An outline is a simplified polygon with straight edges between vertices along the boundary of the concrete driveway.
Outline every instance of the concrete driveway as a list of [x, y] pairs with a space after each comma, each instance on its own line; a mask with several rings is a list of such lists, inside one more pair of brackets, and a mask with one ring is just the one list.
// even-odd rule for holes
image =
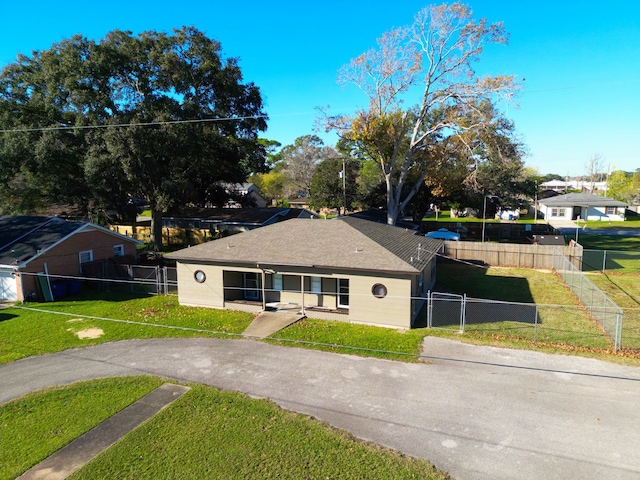
[[150, 374], [244, 392], [254, 397], [269, 398], [285, 408], [320, 418], [359, 437], [429, 460], [459, 479], [636, 479], [640, 477], [640, 370], [587, 359], [494, 348], [469, 346], [449, 340], [426, 338], [425, 354], [430, 364], [412, 364], [275, 346], [250, 340], [182, 339], [130, 340], [24, 359], [0, 366], [0, 403], [28, 392], [53, 385], [106, 376]]

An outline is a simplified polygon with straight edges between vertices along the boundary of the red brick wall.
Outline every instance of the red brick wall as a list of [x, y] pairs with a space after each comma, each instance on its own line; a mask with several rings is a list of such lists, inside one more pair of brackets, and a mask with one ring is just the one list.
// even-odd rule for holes
[[77, 233], [28, 264], [22, 272], [28, 273], [22, 276], [22, 292], [26, 295], [31, 291], [38, 292], [36, 276], [27, 274], [44, 272], [44, 266], [46, 262], [49, 274], [54, 275], [80, 276], [79, 251], [93, 250], [93, 261], [102, 260], [114, 257], [113, 250], [115, 245], [124, 245], [124, 255], [135, 258], [136, 252], [136, 245], [132, 242], [99, 230], [89, 230]]

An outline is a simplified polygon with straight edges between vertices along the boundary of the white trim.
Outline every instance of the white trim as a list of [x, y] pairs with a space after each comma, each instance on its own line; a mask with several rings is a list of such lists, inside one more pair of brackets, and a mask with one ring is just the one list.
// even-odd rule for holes
[[[93, 261], [93, 250], [84, 250], [78, 252], [78, 259], [81, 270], [83, 264], [86, 263]], [[83, 260], [83, 254], [88, 254], [89, 258], [88, 260]]]
[[124, 244], [115, 244], [117, 245], [113, 245], [113, 253], [114, 257], [121, 257], [125, 256], [125, 249]]

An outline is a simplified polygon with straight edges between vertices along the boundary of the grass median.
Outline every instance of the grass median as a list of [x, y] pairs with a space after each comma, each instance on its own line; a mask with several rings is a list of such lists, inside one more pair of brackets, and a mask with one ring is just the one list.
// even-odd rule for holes
[[[446, 473], [436, 469], [427, 461], [408, 457], [392, 450], [359, 440], [349, 434], [310, 417], [283, 410], [270, 401], [251, 399], [239, 393], [220, 391], [211, 387], [194, 384], [189, 392], [118, 442], [70, 477], [74, 479], [117, 478], [143, 479], [262, 478], [421, 479], [442, 480], [450, 478]], [[153, 377], [125, 377], [82, 382], [29, 395], [0, 407], [0, 479], [14, 478], [61, 447], [161, 384], [163, 380]]]

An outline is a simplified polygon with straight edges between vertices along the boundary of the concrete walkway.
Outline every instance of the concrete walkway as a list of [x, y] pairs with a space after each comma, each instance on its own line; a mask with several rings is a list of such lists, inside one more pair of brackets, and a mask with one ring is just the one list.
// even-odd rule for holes
[[20, 476], [19, 480], [63, 480], [90, 461], [96, 456], [114, 444], [131, 431], [136, 428], [187, 392], [191, 388], [167, 383], [162, 385], [139, 400], [64, 447]]
[[135, 340], [116, 342], [24, 359], [0, 366], [0, 403], [49, 386], [114, 375], [156, 375], [187, 382], [194, 382], [242, 392], [257, 398], [269, 398], [286, 409], [314, 416], [361, 438], [431, 461], [458, 480], [479, 479], [635, 479], [640, 478], [640, 408], [640, 369], [583, 358], [497, 348], [468, 346], [454, 341], [427, 337], [423, 346], [427, 363], [406, 363], [278, 346], [256, 341], [195, 338]]
[[243, 335], [251, 337], [261, 338], [265, 338], [278, 331], [306, 317], [297, 313], [277, 312], [261, 312], [244, 331]]

